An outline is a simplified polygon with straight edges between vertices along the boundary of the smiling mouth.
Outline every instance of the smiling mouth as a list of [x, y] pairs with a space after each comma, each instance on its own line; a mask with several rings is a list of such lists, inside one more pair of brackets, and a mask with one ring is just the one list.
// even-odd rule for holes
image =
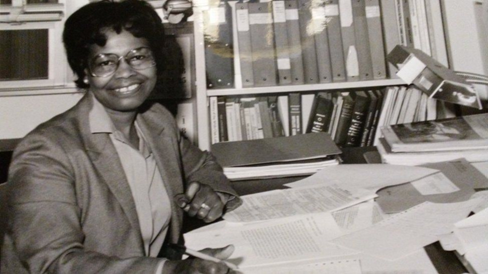
[[117, 93], [126, 94], [128, 94], [132, 92], [137, 89], [140, 85], [141, 84], [134, 84], [129, 86], [116, 89], [114, 89]]

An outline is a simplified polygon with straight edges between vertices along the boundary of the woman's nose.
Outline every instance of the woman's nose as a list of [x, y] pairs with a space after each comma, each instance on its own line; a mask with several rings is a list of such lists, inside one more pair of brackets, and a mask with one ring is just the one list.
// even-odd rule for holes
[[116, 70], [115, 75], [117, 77], [126, 78], [131, 76], [135, 74], [134, 70], [129, 64], [124, 57], [119, 60], [118, 66]]

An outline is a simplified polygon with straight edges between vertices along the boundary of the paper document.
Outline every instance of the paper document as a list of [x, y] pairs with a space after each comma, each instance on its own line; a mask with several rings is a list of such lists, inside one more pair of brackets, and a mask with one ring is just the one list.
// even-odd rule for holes
[[488, 179], [468, 162], [465, 159], [453, 160], [454, 161], [425, 164], [424, 166], [430, 168], [439, 170], [441, 173], [428, 176], [416, 181], [409, 183], [385, 188], [378, 191], [378, 195], [377, 202], [385, 213], [395, 213], [400, 212], [426, 201], [438, 203], [447, 203], [463, 201], [470, 199], [475, 192], [475, 187], [488, 184]]
[[374, 193], [378, 190], [384, 187], [410, 182], [424, 177], [439, 171], [423, 167], [419, 167], [396, 165], [374, 164], [349, 164], [347, 165], [342, 165], [327, 167], [307, 178], [286, 185], [293, 188], [298, 187], [312, 186], [319, 184], [338, 184], [343, 186], [368, 189]]
[[386, 218], [379, 207], [376, 203], [372, 201], [368, 201], [337, 211], [331, 213], [338, 225], [343, 231], [348, 233], [372, 226], [372, 225], [381, 221]]
[[436, 204], [428, 202], [423, 203], [401, 213], [396, 214], [368, 228], [348, 234], [331, 241], [345, 247], [355, 249], [377, 257], [389, 260], [396, 260], [405, 256], [425, 246], [438, 240], [438, 235], [446, 234], [450, 232], [454, 224], [466, 217], [473, 208], [480, 202], [478, 198], [463, 202], [444, 204]]
[[322, 212], [327, 212], [344, 208], [372, 199], [377, 196], [369, 191], [359, 188], [346, 187], [338, 184], [332, 184], [328, 185], [322, 185], [310, 187], [277, 190], [249, 195], [242, 197], [243, 203], [240, 207], [226, 214], [222, 217], [226, 220], [234, 222], [246, 222], [267, 220], [303, 214]]
[[257, 274], [298, 274], [296, 273], [305, 274], [339, 274], [337, 273], [346, 274], [362, 274], [361, 268], [361, 264], [360, 260], [356, 259], [341, 259], [339, 260], [329, 261], [315, 262], [317, 263], [295, 264], [286, 266], [276, 267], [262, 267], [259, 269], [250, 269], [247, 271], [242, 271], [242, 273]]
[[477, 273], [488, 273], [488, 261], [485, 259], [488, 258], [488, 208], [483, 210], [455, 224], [454, 233], [461, 242], [465, 257]]
[[236, 248], [229, 261], [242, 268], [318, 259], [333, 258], [355, 254], [359, 252], [338, 246], [328, 241], [343, 234], [338, 227], [330, 213], [319, 213], [311, 215], [302, 215], [270, 221], [247, 223], [229, 223], [224, 221], [224, 225], [220, 228], [214, 227], [214, 229], [189, 232], [184, 235], [186, 245], [190, 248], [198, 250], [209, 247], [214, 248], [225, 246], [232, 243]]

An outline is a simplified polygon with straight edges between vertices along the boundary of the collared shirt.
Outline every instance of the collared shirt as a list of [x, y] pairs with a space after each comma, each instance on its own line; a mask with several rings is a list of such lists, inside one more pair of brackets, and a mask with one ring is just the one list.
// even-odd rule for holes
[[[133, 147], [120, 131], [116, 129], [102, 104], [92, 95], [93, 106], [89, 114], [90, 129], [92, 134], [103, 133], [108, 133], [115, 147], [121, 162], [130, 187], [135, 204], [145, 249], [146, 256], [156, 257], [158, 254], [167, 233], [169, 223], [171, 216], [171, 206], [170, 199], [166, 190], [159, 170], [153, 155], [148, 145], [144, 136], [137, 123], [135, 121], [136, 130], [139, 137], [139, 148]], [[162, 265], [157, 269], [162, 269]]]

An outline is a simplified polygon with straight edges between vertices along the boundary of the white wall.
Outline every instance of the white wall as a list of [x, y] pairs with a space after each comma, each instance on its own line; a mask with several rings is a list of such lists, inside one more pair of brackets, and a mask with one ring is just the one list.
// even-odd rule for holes
[[0, 139], [9, 139], [22, 138], [39, 124], [70, 108], [81, 98], [82, 94], [80, 93], [74, 93], [72, 94], [62, 94], [50, 95], [30, 96], [0, 97]]

